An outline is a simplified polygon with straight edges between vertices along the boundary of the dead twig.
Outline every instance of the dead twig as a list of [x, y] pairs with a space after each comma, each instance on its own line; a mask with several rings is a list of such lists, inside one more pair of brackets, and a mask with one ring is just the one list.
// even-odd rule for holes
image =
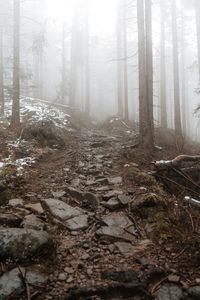
[[18, 267], [18, 268], [20, 272], [23, 283], [26, 289], [27, 296], [27, 300], [31, 300], [31, 293], [29, 283], [27, 281], [26, 277], [26, 273], [25, 269], [21, 268], [19, 264]]
[[176, 259], [179, 257], [186, 251], [187, 247], [184, 248], [173, 258]]
[[167, 279], [168, 279], [168, 276], [170, 275], [167, 276], [154, 285], [152, 289], [151, 294], [154, 295], [154, 294], [160, 285]]

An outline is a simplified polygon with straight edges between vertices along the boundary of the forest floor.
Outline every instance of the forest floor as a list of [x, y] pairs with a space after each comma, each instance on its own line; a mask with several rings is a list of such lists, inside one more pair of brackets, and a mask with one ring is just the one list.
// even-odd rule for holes
[[[180, 198], [164, 190], [164, 185], [156, 180], [148, 165], [152, 160], [173, 159], [179, 152], [175, 149], [155, 151], [151, 156], [145, 151], [138, 150], [135, 146], [137, 136], [133, 128], [113, 117], [102, 125], [78, 126], [68, 135], [65, 144], [61, 142], [57, 148], [46, 144], [41, 137], [38, 142], [44, 143], [42, 150], [37, 147], [37, 159], [24, 167], [23, 175], [15, 178], [15, 187], [10, 187], [7, 203], [1, 206], [0, 224], [1, 223], [0, 233], [6, 235], [5, 230], [13, 230], [17, 227], [48, 232], [54, 243], [46, 243], [41, 251], [41, 255], [28, 257], [13, 255], [13, 249], [6, 248], [12, 258], [1, 255], [0, 299], [132, 299], [136, 300], [143, 299], [177, 300], [182, 299], [200, 299], [200, 255], [199, 220], [198, 213], [187, 205], [183, 205]], [[37, 267], [37, 276], [30, 280], [29, 268], [33, 265]], [[19, 280], [15, 286], [8, 282]], [[11, 172], [13, 177], [13, 169], [9, 167], [6, 172]], [[6, 250], [2, 246], [0, 241], [0, 251]], [[1, 199], [5, 199], [5, 190], [3, 193]], [[23, 135], [28, 136], [24, 128]]]

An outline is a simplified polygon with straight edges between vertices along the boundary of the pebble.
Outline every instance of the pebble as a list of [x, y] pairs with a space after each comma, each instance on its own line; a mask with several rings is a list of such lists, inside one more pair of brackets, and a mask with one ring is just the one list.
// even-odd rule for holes
[[67, 283], [69, 283], [73, 282], [74, 278], [71, 276], [67, 279]]
[[174, 275], [172, 274], [168, 276], [168, 281], [171, 282], [178, 283], [180, 280], [180, 276]]
[[69, 274], [73, 274], [75, 270], [71, 268], [67, 267], [64, 269], [65, 272]]
[[61, 273], [60, 275], [59, 273], [58, 280], [62, 281], [65, 281], [67, 279], [67, 275], [65, 273]]

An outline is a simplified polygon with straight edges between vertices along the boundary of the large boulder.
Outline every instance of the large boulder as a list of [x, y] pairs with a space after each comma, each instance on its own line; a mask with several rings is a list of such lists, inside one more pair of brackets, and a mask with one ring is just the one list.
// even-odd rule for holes
[[21, 261], [29, 260], [34, 257], [36, 257], [42, 254], [51, 254], [53, 250], [53, 242], [51, 236], [46, 232], [34, 230], [30, 229], [10, 228], [8, 229], [0, 229], [0, 259], [9, 258], [15, 259]]

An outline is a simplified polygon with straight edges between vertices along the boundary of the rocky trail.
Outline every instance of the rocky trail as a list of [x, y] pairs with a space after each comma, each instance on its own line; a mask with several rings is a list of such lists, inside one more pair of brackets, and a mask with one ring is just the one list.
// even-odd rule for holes
[[[110, 135], [108, 132], [96, 129], [84, 130], [73, 134], [73, 138], [66, 148], [61, 150], [55, 150], [45, 155], [37, 162], [25, 170], [26, 180], [23, 188], [19, 188], [15, 199], [11, 199], [6, 207], [1, 207], [0, 225], [0, 250], [1, 256], [0, 299], [114, 299], [158, 299], [162, 300], [195, 299], [200, 299], [200, 276], [197, 269], [190, 274], [187, 265], [179, 265], [179, 258], [183, 253], [179, 249], [163, 248], [161, 244], [155, 242], [152, 238], [152, 226], [141, 218], [138, 209], [145, 207], [147, 202], [144, 196], [148, 191], [144, 184], [131, 185], [125, 175], [129, 167], [137, 168], [137, 163], [130, 163], [122, 158], [121, 152], [123, 148], [131, 145], [130, 139], [118, 134]], [[151, 199], [148, 203], [148, 207], [155, 206], [156, 196], [150, 191]]]

